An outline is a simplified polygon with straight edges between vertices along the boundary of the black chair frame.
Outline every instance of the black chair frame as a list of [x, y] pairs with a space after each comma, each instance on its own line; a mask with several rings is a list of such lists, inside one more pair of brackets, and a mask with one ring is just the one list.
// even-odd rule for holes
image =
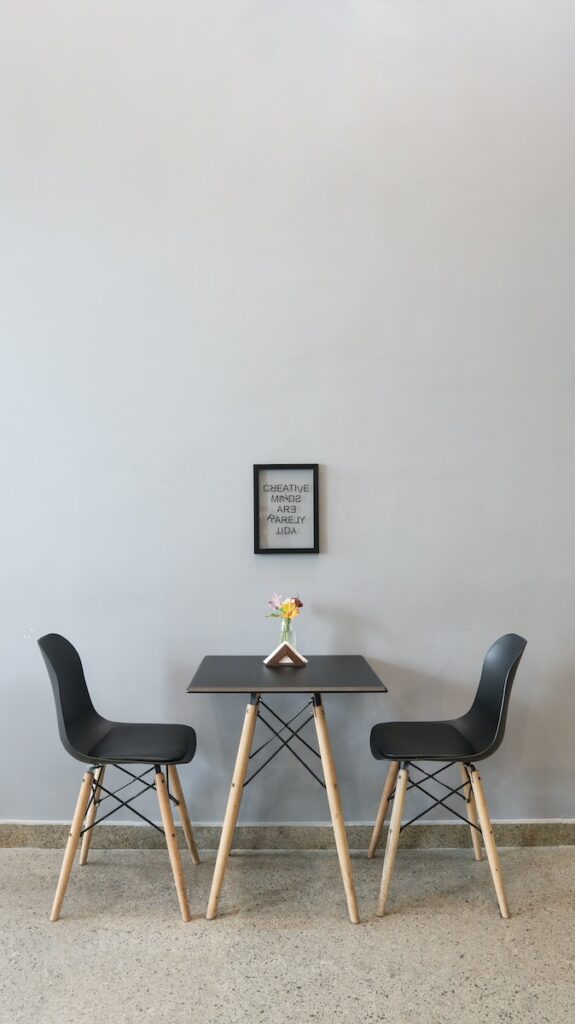
[[[61, 740], [69, 754], [86, 765], [69, 834], [51, 914], [51, 921], [58, 921], [78, 846], [81, 839], [80, 866], [86, 865], [95, 827], [122, 809], [127, 810], [165, 836], [183, 921], [190, 921], [190, 911], [183, 869], [172, 811], [172, 804], [178, 809], [187, 846], [195, 864], [200, 860], [177, 768], [179, 764], [190, 762], [195, 754], [196, 738], [194, 730], [189, 726], [146, 723], [136, 724], [109, 721], [98, 714], [91, 701], [78, 653], [65, 637], [49, 633], [38, 641], [52, 683]], [[132, 805], [151, 789], [157, 794], [162, 821], [162, 828]], [[115, 768], [129, 778], [114, 790], [103, 784], [107, 768]], [[101, 814], [102, 803], [111, 799], [116, 803], [107, 813]], [[137, 792], [127, 793], [128, 788], [139, 785]], [[154, 772], [153, 782], [148, 778]]]
[[[377, 915], [384, 916], [400, 834], [434, 808], [440, 806], [469, 825], [475, 860], [483, 860], [482, 839], [484, 844], [502, 918], [509, 918], [509, 908], [503, 884], [499, 858], [481, 778], [475, 763], [490, 756], [502, 742], [511, 690], [527, 641], [515, 634], [507, 634], [494, 643], [487, 653], [475, 699], [470, 710], [460, 718], [448, 722], [402, 723], [382, 723], [372, 728], [371, 743], [373, 755], [390, 763], [368, 851], [368, 858], [374, 858], [379, 843], [388, 807], [394, 803], [388, 832]], [[417, 789], [431, 799], [431, 804], [409, 820], [402, 823], [405, 796], [409, 789]], [[456, 764], [460, 765], [462, 781], [457, 787], [449, 785], [438, 777]], [[451, 798], [462, 799], [465, 805], [466, 818], [447, 801]], [[436, 796], [427, 786], [427, 782], [441, 786], [446, 793]], [[437, 769], [429, 772], [421, 766], [421, 762], [441, 762]], [[414, 769], [421, 773], [422, 778], [412, 778]]]

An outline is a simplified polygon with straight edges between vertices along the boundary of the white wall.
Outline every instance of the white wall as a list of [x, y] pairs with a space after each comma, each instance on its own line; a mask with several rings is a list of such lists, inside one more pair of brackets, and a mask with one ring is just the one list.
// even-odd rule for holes
[[[575, 816], [574, 699], [574, 214], [575, 8], [569, 0], [355, 0], [162, 0], [91, 3], [8, 0], [0, 7], [1, 441], [2, 492], [0, 648], [1, 728], [0, 818], [61, 820], [72, 812], [80, 768], [60, 749], [47, 676], [33, 638], [53, 629], [70, 637], [81, 652], [97, 706], [110, 717], [188, 721], [199, 733], [199, 755], [184, 775], [195, 820], [221, 820], [242, 713], [242, 698], [188, 697], [185, 686], [204, 653], [266, 653], [278, 627], [263, 616], [270, 591], [300, 591], [306, 606], [298, 631], [304, 653], [365, 652], [388, 681], [389, 697], [330, 698], [328, 707], [347, 817], [358, 822], [374, 816], [382, 770], [368, 752], [369, 726], [386, 717], [458, 714], [468, 705], [485, 648], [503, 631], [519, 631], [530, 641], [515, 687], [506, 742], [485, 769], [495, 818]], [[323, 553], [317, 557], [257, 557], [252, 554], [252, 462], [314, 460], [323, 466]], [[244, 820], [326, 820], [324, 793], [285, 754], [246, 794]]]

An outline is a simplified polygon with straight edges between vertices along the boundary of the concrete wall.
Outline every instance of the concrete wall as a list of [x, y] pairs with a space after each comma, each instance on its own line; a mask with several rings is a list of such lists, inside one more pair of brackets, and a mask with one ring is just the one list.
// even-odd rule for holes
[[[242, 698], [187, 697], [185, 687], [204, 653], [265, 653], [275, 644], [277, 625], [263, 618], [271, 591], [299, 592], [306, 604], [297, 635], [304, 653], [364, 652], [389, 683], [389, 697], [331, 698], [327, 705], [347, 816], [352, 822], [373, 818], [382, 779], [367, 747], [370, 724], [383, 718], [457, 715], [469, 704], [485, 649], [503, 631], [519, 631], [530, 641], [514, 690], [507, 741], [485, 770], [494, 818], [572, 817], [575, 813], [574, 691], [574, 209], [575, 7], [566, 0], [395, 0], [116, 1], [94, 4], [13, 1], [0, 8], [1, 423], [0, 818], [64, 819], [72, 812], [80, 770], [60, 748], [48, 680], [34, 638], [52, 629], [71, 637], [82, 655], [96, 705], [109, 717], [187, 721], [199, 731], [199, 753], [184, 777], [194, 820], [216, 823], [223, 813], [243, 706]], [[318, 557], [255, 557], [252, 552], [251, 466], [255, 461], [321, 462], [323, 551]], [[322, 821], [328, 818], [324, 795], [285, 754], [245, 795], [244, 821]]]

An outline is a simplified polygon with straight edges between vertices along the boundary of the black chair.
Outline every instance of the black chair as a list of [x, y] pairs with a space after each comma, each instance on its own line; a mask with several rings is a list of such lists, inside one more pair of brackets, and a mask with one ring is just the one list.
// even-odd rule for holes
[[[82, 841], [80, 864], [86, 865], [94, 826], [124, 806], [165, 835], [183, 921], [190, 921], [189, 904], [171, 807], [173, 802], [178, 808], [186, 841], [194, 862], [200, 862], [176, 766], [190, 762], [196, 751], [196, 733], [187, 725], [133, 724], [109, 721], [98, 714], [91, 701], [79, 655], [71, 643], [58, 634], [48, 634], [38, 641], [52, 684], [56, 706], [60, 737], [65, 748], [72, 757], [90, 766], [84, 774], [72, 822], [51, 914], [52, 922], [59, 918], [80, 837]], [[156, 788], [163, 826], [162, 830], [133, 807], [131, 803], [145, 792]], [[106, 766], [118, 768], [129, 779], [114, 792], [103, 786]], [[96, 819], [102, 805], [108, 798], [117, 802], [111, 810]], [[139, 781], [144, 785], [132, 796], [125, 795], [125, 789]], [[153, 766], [142, 772], [129, 769], [126, 765]], [[153, 784], [145, 779], [154, 772]], [[166, 765], [166, 776], [160, 765]]]
[[[480, 836], [484, 843], [502, 917], [509, 918], [509, 911], [500, 870], [500, 863], [480, 776], [474, 764], [492, 755], [502, 742], [512, 684], [527, 641], [518, 635], [508, 634], [497, 640], [486, 654], [477, 693], [469, 711], [460, 718], [451, 721], [382, 723], [374, 726], [370, 738], [371, 750], [375, 759], [391, 761], [384, 787], [368, 852], [368, 858], [374, 857], [380, 838], [388, 805], [393, 798], [393, 809], [387, 840], [377, 915], [384, 915], [400, 834], [402, 830], [436, 806], [440, 805], [470, 825], [474, 851], [477, 861], [482, 859]], [[403, 825], [402, 818], [406, 791], [414, 786], [434, 800], [431, 806]], [[455, 789], [438, 778], [441, 773], [456, 763], [461, 765], [462, 784]], [[464, 799], [467, 811], [467, 820], [445, 802], [450, 795]], [[433, 794], [420, 783], [434, 780], [448, 792], [442, 798], [434, 799]], [[439, 769], [428, 773], [415, 762], [447, 762]], [[410, 777], [409, 770], [416, 768], [423, 776], [417, 781]]]

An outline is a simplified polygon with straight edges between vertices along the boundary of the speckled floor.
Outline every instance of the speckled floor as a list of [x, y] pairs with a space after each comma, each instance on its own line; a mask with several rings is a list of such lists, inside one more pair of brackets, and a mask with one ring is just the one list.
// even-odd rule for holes
[[393, 1022], [397, 1024], [571, 1024], [575, 1019], [575, 847], [501, 850], [502, 865], [513, 917], [506, 923], [499, 916], [486, 862], [476, 865], [469, 850], [399, 850], [387, 917], [378, 920], [374, 914], [382, 860], [368, 862], [362, 854], [353, 857], [362, 925], [348, 924], [336, 854], [303, 852], [235, 855], [230, 862], [218, 920], [209, 923], [203, 918], [213, 867], [213, 852], [196, 868], [186, 863], [194, 921], [181, 923], [166, 854], [155, 850], [93, 850], [89, 866], [74, 869], [60, 922], [50, 925], [48, 917], [61, 857], [57, 850], [0, 849], [0, 1024], [130, 1024], [134, 1022], [224, 1024], [295, 1022]]

